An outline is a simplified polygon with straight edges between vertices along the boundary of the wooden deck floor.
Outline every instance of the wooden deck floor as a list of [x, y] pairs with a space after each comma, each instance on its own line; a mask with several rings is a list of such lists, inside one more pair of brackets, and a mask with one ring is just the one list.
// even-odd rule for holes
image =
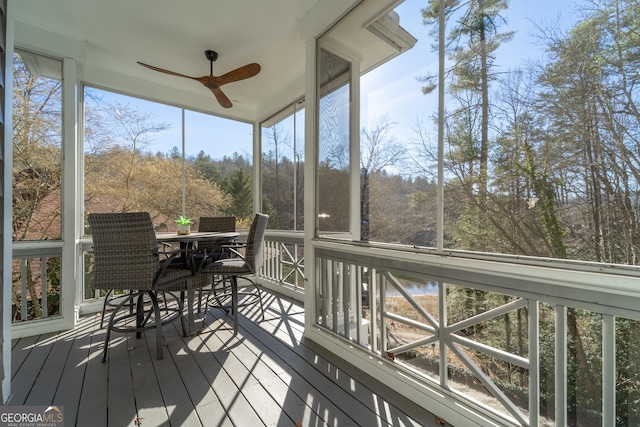
[[107, 363], [101, 363], [104, 334], [97, 316], [84, 317], [75, 330], [14, 340], [12, 354], [12, 393], [9, 405], [62, 405], [64, 410], [65, 426], [236, 426], [240, 427], [269, 426], [436, 426], [435, 418], [423, 410], [397, 397], [394, 392], [350, 366], [333, 359], [314, 344], [303, 339], [303, 307], [280, 296], [268, 294], [265, 298], [267, 305], [264, 321], [256, 307], [246, 307], [241, 310], [239, 335], [233, 338], [231, 317], [214, 308], [199, 322], [205, 322], [198, 334], [185, 338], [180, 335], [179, 324], [167, 325], [164, 331], [165, 343], [164, 360], [155, 359], [155, 341], [152, 333], [136, 340], [135, 335], [113, 334]]

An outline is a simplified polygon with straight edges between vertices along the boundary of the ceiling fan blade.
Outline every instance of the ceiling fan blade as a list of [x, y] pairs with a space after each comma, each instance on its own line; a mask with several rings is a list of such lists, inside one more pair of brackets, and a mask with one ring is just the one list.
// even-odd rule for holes
[[138, 64], [142, 66], [150, 69], [156, 71], [176, 76], [183, 77], [191, 79], [196, 79], [196, 78], [182, 74], [164, 69], [150, 65], [137, 61]]
[[211, 90], [214, 95], [222, 107], [227, 108], [233, 107], [228, 97], [219, 89], [221, 85], [249, 78], [254, 76], [260, 72], [261, 66], [256, 63], [252, 63], [228, 72], [220, 76], [211, 76], [194, 77], [157, 67], [137, 61], [138, 64], [149, 69], [171, 75], [187, 78], [198, 81]]
[[256, 75], [260, 72], [261, 68], [259, 64], [255, 63], [251, 63], [228, 72], [220, 76], [215, 77], [215, 83], [219, 86], [229, 83], [245, 79], [252, 77]]
[[232, 104], [228, 97], [222, 92], [220, 88], [216, 86], [212, 87], [207, 86], [212, 92], [222, 107], [227, 108], [233, 107], [232, 106]]

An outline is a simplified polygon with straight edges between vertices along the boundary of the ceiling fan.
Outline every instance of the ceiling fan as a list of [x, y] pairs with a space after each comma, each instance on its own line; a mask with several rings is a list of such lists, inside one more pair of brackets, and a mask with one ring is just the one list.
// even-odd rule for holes
[[221, 91], [220, 86], [237, 81], [249, 78], [258, 74], [262, 67], [256, 63], [251, 63], [228, 72], [220, 76], [213, 76], [213, 62], [217, 60], [219, 54], [212, 50], [205, 50], [205, 56], [210, 62], [210, 76], [193, 77], [167, 70], [143, 63], [138, 61], [137, 63], [149, 69], [168, 74], [191, 79], [198, 81], [211, 90], [222, 107], [227, 108], [233, 107], [228, 97]]

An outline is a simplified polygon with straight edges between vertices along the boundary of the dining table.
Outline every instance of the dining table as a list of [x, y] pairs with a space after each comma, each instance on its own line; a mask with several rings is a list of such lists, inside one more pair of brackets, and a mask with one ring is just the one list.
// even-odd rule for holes
[[[192, 249], [199, 242], [213, 243], [214, 245], [222, 245], [235, 241], [239, 236], [239, 232], [191, 232], [188, 234], [179, 234], [176, 232], [156, 232], [156, 241], [160, 244], [165, 244], [178, 243], [182, 249]], [[195, 326], [194, 303], [195, 299], [195, 291], [193, 287], [193, 278], [187, 279], [187, 317], [189, 334], [193, 335], [196, 331]]]

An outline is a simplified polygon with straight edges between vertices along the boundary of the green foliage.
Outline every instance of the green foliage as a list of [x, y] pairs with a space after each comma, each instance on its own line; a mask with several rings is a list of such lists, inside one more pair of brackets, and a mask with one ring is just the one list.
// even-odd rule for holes
[[617, 374], [616, 395], [618, 425], [623, 426], [631, 426], [640, 419], [640, 387], [637, 382], [640, 371], [640, 346], [637, 345], [640, 340], [640, 322], [623, 318], [617, 319], [616, 326], [616, 370]]
[[221, 187], [225, 192], [233, 197], [232, 203], [222, 211], [226, 214], [233, 215], [240, 219], [250, 219], [253, 213], [251, 175], [245, 168], [238, 168], [222, 181]]
[[178, 225], [193, 225], [193, 220], [189, 218], [187, 218], [182, 215], [178, 216], [180, 217], [174, 222]]
[[176, 146], [173, 146], [168, 154], [168, 158], [172, 159], [173, 160], [180, 160], [182, 157], [182, 153], [180, 149]]
[[540, 210], [542, 214], [541, 220], [546, 240], [552, 249], [554, 258], [566, 259], [567, 254], [566, 248], [563, 241], [564, 235], [556, 209], [555, 191], [548, 178], [545, 172], [540, 173], [533, 159], [532, 152], [530, 145], [526, 143], [522, 145], [525, 157], [523, 169], [525, 175], [531, 184], [534, 194], [538, 196]]
[[220, 170], [220, 168], [216, 162], [212, 160], [211, 156], [207, 155], [201, 150], [193, 161], [193, 163], [196, 169], [203, 178], [212, 183], [218, 183], [222, 181], [222, 173]]
[[270, 215], [269, 226], [284, 230], [303, 229], [303, 214], [302, 210], [304, 194], [303, 190], [304, 182], [304, 166], [302, 160], [302, 147], [296, 146], [292, 140], [291, 135], [281, 122], [263, 131], [263, 137], [264, 151], [262, 157], [262, 172], [261, 176], [263, 201], [262, 210]]

